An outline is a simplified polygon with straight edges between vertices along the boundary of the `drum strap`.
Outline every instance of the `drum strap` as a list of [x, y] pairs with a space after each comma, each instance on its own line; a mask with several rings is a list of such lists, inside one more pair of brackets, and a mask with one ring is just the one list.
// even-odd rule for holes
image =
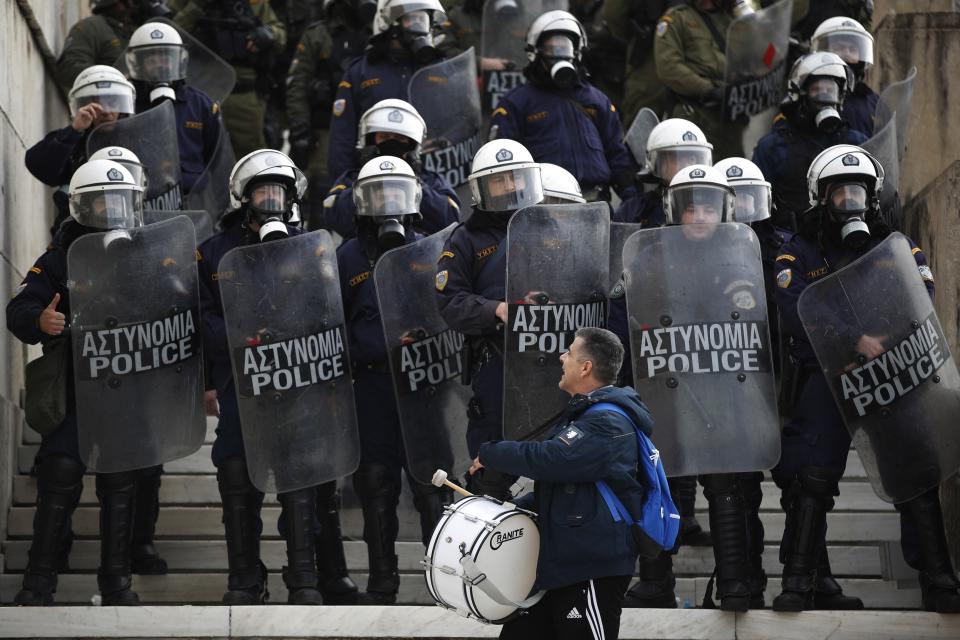
[[463, 555], [460, 560], [464, 580], [473, 587], [477, 588], [494, 601], [504, 606], [513, 606], [523, 609], [529, 608], [539, 602], [546, 592], [542, 590], [527, 598], [518, 602], [506, 597], [479, 568], [470, 555]]

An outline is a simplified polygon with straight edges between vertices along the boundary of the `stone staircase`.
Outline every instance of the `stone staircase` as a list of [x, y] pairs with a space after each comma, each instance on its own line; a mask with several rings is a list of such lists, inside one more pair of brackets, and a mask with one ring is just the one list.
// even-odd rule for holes
[[[209, 459], [214, 427], [210, 422], [206, 444], [194, 455], [166, 465], [161, 492], [161, 510], [157, 528], [157, 547], [171, 568], [167, 576], [135, 576], [134, 587], [145, 604], [217, 604], [226, 586], [226, 555], [214, 467]], [[828, 543], [833, 568], [847, 592], [861, 597], [869, 609], [908, 609], [920, 606], [919, 590], [913, 585], [882, 580], [880, 543], [899, 540], [899, 518], [891, 506], [879, 500], [873, 493], [856, 452], [851, 450], [847, 471], [834, 512], [829, 516]], [[27, 560], [37, 483], [28, 475], [40, 437], [24, 426], [17, 454], [17, 467], [13, 482], [13, 505], [8, 515], [8, 536], [0, 548], [3, 569], [0, 573], [0, 604], [10, 603], [19, 586]], [[95, 578], [98, 561], [98, 513], [92, 476], [86, 478], [80, 505], [74, 516], [73, 527], [77, 536], [70, 558], [70, 570], [60, 576], [57, 600], [59, 604], [86, 604], [97, 591]], [[398, 546], [402, 576], [399, 601], [405, 604], [431, 604], [419, 566], [424, 550], [419, 540], [419, 526], [409, 493], [406, 489], [401, 503], [401, 541]], [[710, 547], [683, 548], [675, 561], [679, 597], [684, 607], [692, 607], [701, 601], [714, 563]], [[262, 513], [264, 524], [263, 560], [271, 572], [269, 583], [272, 603], [285, 603], [286, 591], [279, 573], [285, 561], [284, 543], [277, 534], [276, 524], [280, 509], [274, 496], [268, 496]], [[769, 480], [765, 482], [762, 515], [768, 540], [763, 562], [771, 579], [767, 595], [768, 605], [779, 591], [777, 548], [784, 521], [777, 488]], [[349, 482], [345, 482], [343, 519], [346, 554], [353, 579], [363, 588], [366, 581], [366, 549], [361, 539], [362, 519]], [[701, 494], [698, 503], [701, 524], [707, 526], [706, 503]]]

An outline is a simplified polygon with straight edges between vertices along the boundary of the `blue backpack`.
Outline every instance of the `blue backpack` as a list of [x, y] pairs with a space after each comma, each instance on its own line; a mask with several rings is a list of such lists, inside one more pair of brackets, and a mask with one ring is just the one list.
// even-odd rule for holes
[[638, 447], [638, 479], [646, 490], [640, 517], [635, 519], [608, 485], [603, 481], [596, 481], [595, 485], [606, 503], [615, 522], [625, 520], [631, 523], [631, 530], [639, 555], [646, 559], [653, 559], [663, 551], [672, 549], [675, 545], [680, 526], [680, 515], [672, 499], [659, 453], [652, 442], [622, 408], [610, 402], [601, 402], [591, 406], [585, 413], [596, 411], [612, 411], [625, 417], [634, 428]]

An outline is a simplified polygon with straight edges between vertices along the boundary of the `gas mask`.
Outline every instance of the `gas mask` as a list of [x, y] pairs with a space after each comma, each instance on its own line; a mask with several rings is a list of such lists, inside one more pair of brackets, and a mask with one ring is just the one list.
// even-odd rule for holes
[[383, 217], [375, 220], [377, 227], [377, 245], [381, 255], [387, 251], [404, 245], [406, 240], [405, 230], [402, 222], [402, 218], [396, 217]]
[[554, 85], [559, 88], [564, 89], [571, 87], [577, 82], [579, 75], [576, 64], [576, 49], [573, 42], [569, 36], [556, 33], [546, 36], [538, 47], [538, 54]]
[[392, 156], [401, 158], [405, 158], [407, 154], [416, 150], [417, 144], [411, 140], [407, 139], [400, 140], [400, 139], [391, 138], [383, 141], [375, 145], [379, 155], [384, 156]]
[[434, 43], [431, 31], [431, 23], [430, 14], [426, 11], [414, 11], [400, 17], [398, 21], [402, 41], [410, 51], [417, 63], [424, 64], [434, 60], [438, 57], [439, 53]]
[[866, 218], [869, 208], [869, 196], [866, 186], [861, 182], [832, 184], [828, 189], [826, 206], [831, 225], [844, 246], [855, 249], [861, 247], [868, 240], [870, 233]]
[[259, 224], [258, 234], [262, 243], [284, 238], [289, 235], [289, 230], [284, 221], [290, 217], [292, 202], [288, 202], [286, 188], [283, 184], [272, 182], [261, 182], [251, 188], [246, 204], [248, 220]]
[[834, 133], [840, 129], [842, 122], [839, 110], [841, 106], [840, 87], [836, 79], [820, 77], [822, 78], [813, 78], [807, 87], [804, 102], [811, 122], [817, 130], [827, 133]]

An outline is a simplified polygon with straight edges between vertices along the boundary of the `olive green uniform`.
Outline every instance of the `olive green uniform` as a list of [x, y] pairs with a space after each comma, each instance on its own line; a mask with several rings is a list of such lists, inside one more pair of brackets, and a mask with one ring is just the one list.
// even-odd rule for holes
[[[269, 78], [261, 77], [258, 85], [258, 70], [251, 65], [234, 63], [228, 60], [235, 68], [237, 81], [233, 92], [222, 104], [223, 121], [228, 131], [235, 155], [239, 158], [266, 146], [263, 130], [266, 111], [266, 91]], [[173, 0], [168, 3], [176, 12], [174, 20], [223, 57], [216, 44], [198, 33], [198, 23], [201, 18], [209, 17], [220, 3], [207, 0]], [[253, 15], [260, 23], [270, 29], [274, 38], [272, 52], [260, 52], [257, 56], [269, 56], [281, 53], [286, 43], [286, 32], [284, 26], [271, 8], [269, 0], [248, 0]]]
[[441, 0], [441, 5], [444, 7], [448, 20], [439, 28], [444, 40], [438, 45], [448, 59], [472, 47], [479, 62], [482, 51], [482, 12], [466, 10], [463, 0]]
[[70, 30], [56, 64], [56, 78], [61, 87], [68, 93], [76, 77], [85, 69], [94, 65], [113, 65], [122, 54], [131, 36], [137, 25], [100, 14], [95, 14], [78, 21]]

